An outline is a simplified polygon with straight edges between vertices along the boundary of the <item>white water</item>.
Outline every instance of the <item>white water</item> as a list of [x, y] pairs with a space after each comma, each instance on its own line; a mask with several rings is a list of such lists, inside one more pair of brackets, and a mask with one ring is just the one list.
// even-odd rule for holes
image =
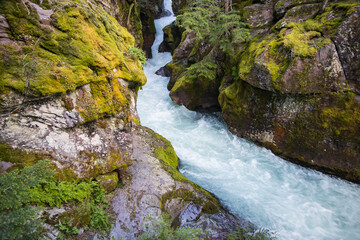
[[[275, 231], [278, 238], [288, 240], [296, 239], [317, 240], [360, 240], [360, 186], [331, 177], [312, 170], [302, 168], [273, 155], [270, 151], [259, 147], [250, 142], [232, 135], [227, 129], [220, 117], [192, 112], [181, 106], [174, 105], [169, 97], [166, 86], [169, 79], [155, 75], [155, 71], [171, 61], [171, 55], [167, 53], [158, 53], [157, 49], [163, 38], [162, 28], [172, 22], [176, 18], [172, 16], [156, 20], [157, 35], [153, 48], [153, 58], [147, 61], [144, 67], [148, 82], [139, 93], [138, 104], [138, 110], [142, 124], [151, 128], [171, 141], [181, 161], [181, 172], [190, 179], [216, 195], [226, 207], [235, 214], [250, 221], [260, 227]], [[171, 9], [171, 0], [165, 0], [165, 9]]]

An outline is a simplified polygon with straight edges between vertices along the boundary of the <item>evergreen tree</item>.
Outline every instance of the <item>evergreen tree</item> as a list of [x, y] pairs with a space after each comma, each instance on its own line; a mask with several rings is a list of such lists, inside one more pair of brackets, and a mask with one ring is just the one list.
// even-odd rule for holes
[[186, 11], [182, 15], [178, 15], [176, 22], [177, 25], [185, 29], [186, 32], [193, 31], [200, 40], [208, 38], [210, 42], [215, 46], [220, 47], [220, 49], [227, 53], [232, 53], [233, 49], [232, 44], [234, 42], [247, 40], [250, 31], [246, 28], [246, 24], [242, 21], [240, 16], [234, 11], [229, 11], [229, 3], [228, 1], [224, 12], [221, 8], [221, 4], [216, 0], [198, 0], [198, 1], [191, 3]]

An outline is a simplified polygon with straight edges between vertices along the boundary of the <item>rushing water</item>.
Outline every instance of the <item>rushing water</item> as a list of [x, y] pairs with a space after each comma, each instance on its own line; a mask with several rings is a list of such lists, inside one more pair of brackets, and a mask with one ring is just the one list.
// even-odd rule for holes
[[[138, 104], [138, 110], [142, 124], [151, 128], [171, 141], [181, 161], [181, 172], [190, 179], [216, 195], [226, 207], [235, 214], [250, 221], [258, 226], [275, 231], [279, 239], [333, 240], [360, 240], [360, 186], [334, 178], [312, 170], [306, 169], [283, 160], [275, 156], [268, 150], [259, 147], [248, 141], [232, 135], [227, 129], [220, 116], [193, 112], [174, 104], [169, 97], [166, 86], [169, 79], [155, 75], [155, 71], [172, 60], [171, 53], [158, 53], [157, 49], [163, 38], [162, 28], [172, 22], [176, 17], [170, 16], [155, 21], [157, 32], [155, 43], [152, 48], [153, 58], [148, 60], [144, 67], [148, 82], [139, 93]], [[165, 0], [165, 8], [171, 10], [171, 0]]]

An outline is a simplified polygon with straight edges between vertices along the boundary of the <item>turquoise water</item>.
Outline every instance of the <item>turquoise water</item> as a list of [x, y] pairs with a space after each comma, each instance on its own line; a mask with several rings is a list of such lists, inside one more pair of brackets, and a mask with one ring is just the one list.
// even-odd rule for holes
[[[220, 116], [208, 114], [202, 114], [190, 111], [182, 106], [175, 105], [171, 100], [166, 86], [169, 79], [161, 76], [155, 75], [155, 71], [172, 60], [170, 53], [158, 53], [157, 49], [163, 38], [162, 28], [172, 22], [176, 18], [172, 16], [156, 20], [157, 35], [153, 48], [153, 58], [147, 61], [144, 67], [148, 82], [139, 93], [138, 103], [137, 107], [142, 125], [150, 127], [171, 141], [181, 161], [180, 171], [190, 179], [216, 195], [227, 208], [236, 215], [246, 219], [260, 227], [266, 228], [275, 232], [279, 239], [348, 240], [355, 240], [360, 239], [360, 186], [311, 170], [306, 169], [288, 162], [274, 155], [269, 151], [250, 142], [232, 135], [227, 129]], [[171, 0], [165, 0], [165, 8], [170, 10]]]

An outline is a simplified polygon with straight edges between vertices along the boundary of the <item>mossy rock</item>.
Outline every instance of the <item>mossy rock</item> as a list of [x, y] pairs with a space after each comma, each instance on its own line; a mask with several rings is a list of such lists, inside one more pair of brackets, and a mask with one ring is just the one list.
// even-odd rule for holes
[[91, 84], [93, 112], [89, 115], [83, 111], [82, 115], [86, 121], [92, 121], [105, 114], [114, 114], [129, 105], [124, 90], [120, 88], [116, 82], [117, 78], [121, 78], [132, 83], [133, 89], [135, 91], [147, 81], [142, 69], [142, 65], [138, 60], [133, 58], [127, 52], [128, 46], [134, 46], [135, 41], [128, 31], [118, 23], [116, 19], [109, 15], [99, 7], [92, 11], [91, 4], [81, 0], [76, 5], [69, 1], [63, 1], [52, 4], [53, 13], [49, 24], [42, 24], [34, 8], [28, 6], [31, 14], [27, 14], [27, 10], [20, 0], [13, 0], [0, 3], [0, 10], [4, 14], [9, 25], [9, 35], [15, 42], [26, 43], [15, 46], [10, 44], [0, 45], [1, 56], [0, 61], [1, 94], [6, 94], [9, 88], [25, 95], [29, 98], [47, 96], [57, 94], [64, 94], [87, 84]]
[[105, 191], [109, 193], [110, 192], [114, 191], [117, 186], [117, 185], [119, 181], [118, 174], [117, 172], [113, 172], [103, 175], [97, 176], [96, 179], [99, 183], [101, 188], [105, 189]]
[[323, 172], [335, 175], [354, 182], [359, 182], [360, 164], [358, 157], [360, 153], [359, 124], [360, 119], [359, 106], [356, 95], [350, 92], [343, 92], [325, 93], [317, 95], [289, 95], [261, 90], [243, 82], [235, 82], [220, 93], [219, 99], [222, 109], [223, 116], [231, 131], [237, 135], [251, 140], [274, 151], [277, 155], [301, 165], [319, 170]]

